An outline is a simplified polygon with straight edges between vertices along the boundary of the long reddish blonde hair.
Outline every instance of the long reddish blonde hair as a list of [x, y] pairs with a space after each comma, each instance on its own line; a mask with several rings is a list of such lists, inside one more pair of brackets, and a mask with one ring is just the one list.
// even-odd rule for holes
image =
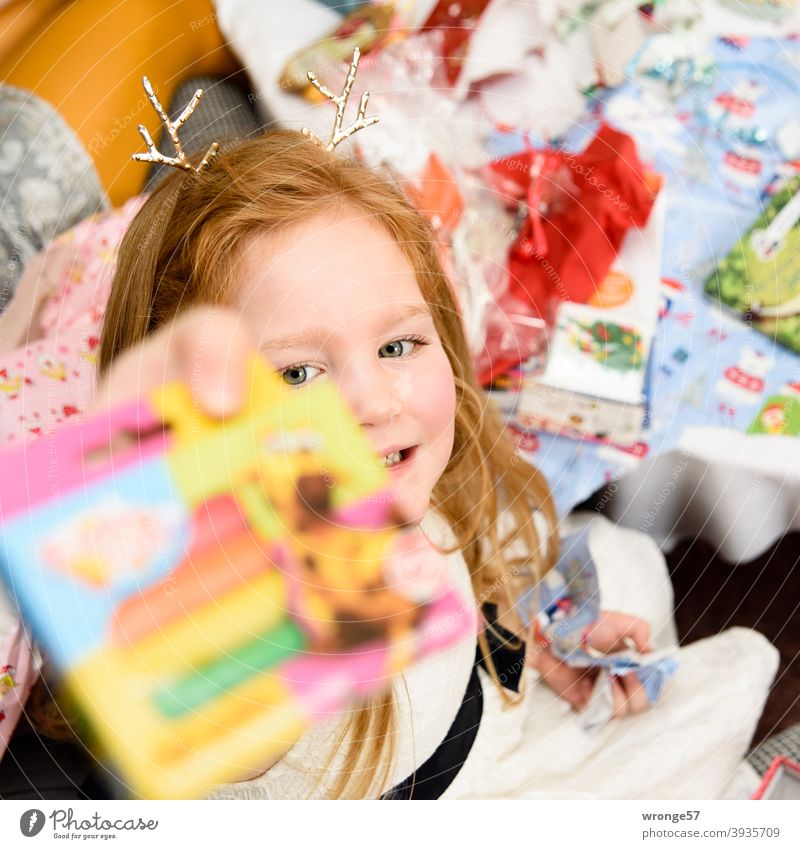
[[[469, 569], [476, 601], [481, 604], [508, 590], [524, 574], [538, 578], [550, 568], [557, 552], [554, 539], [540, 540], [532, 516], [538, 509], [555, 529], [555, 515], [549, 490], [543, 475], [520, 458], [475, 380], [457, 307], [439, 259], [435, 236], [429, 223], [391, 180], [346, 157], [325, 153], [298, 132], [276, 130], [221, 154], [203, 174], [176, 173], [152, 194], [133, 221], [122, 242], [100, 344], [99, 369], [103, 374], [118, 355], [191, 306], [231, 303], [237, 282], [237, 262], [243, 241], [255, 233], [274, 232], [344, 204], [373, 217], [396, 240], [415, 273], [454, 373], [457, 403], [454, 448], [449, 463], [433, 492], [432, 505], [448, 522]], [[394, 702], [390, 692], [370, 700], [354, 712], [341, 739], [349, 738], [346, 768], [334, 778], [332, 796], [353, 798], [376, 797], [384, 790], [394, 747]], [[512, 515], [513, 531], [502, 534], [497, 528], [501, 509]], [[522, 539], [527, 556], [510, 558], [507, 547]]]

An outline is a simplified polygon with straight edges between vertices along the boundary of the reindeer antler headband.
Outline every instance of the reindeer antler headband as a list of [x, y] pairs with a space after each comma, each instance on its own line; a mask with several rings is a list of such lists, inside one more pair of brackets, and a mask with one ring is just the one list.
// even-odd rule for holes
[[[131, 158], [138, 161], [162, 164], [200, 174], [210, 163], [220, 150], [217, 141], [211, 145], [199, 165], [194, 167], [184, 151], [177, 132], [193, 113], [203, 95], [203, 89], [198, 89], [176, 120], [172, 122], [159, 100], [148, 77], [144, 76], [142, 80], [147, 96], [161, 120], [175, 148], [176, 155], [172, 157], [164, 156], [156, 147], [147, 129], [141, 124], [137, 127], [148, 148], [148, 153], [134, 153]], [[342, 129], [345, 109], [356, 74], [361, 51], [356, 46], [341, 95], [336, 95], [320, 82], [313, 72], [307, 72], [308, 81], [326, 98], [337, 106], [333, 128], [326, 144], [305, 126], [300, 131], [327, 152], [333, 151], [336, 146], [359, 130], [379, 122], [379, 116], [365, 116], [369, 95], [368, 90], [362, 93], [359, 104], [357, 118], [349, 127]]]
[[203, 89], [198, 89], [175, 122], [171, 121], [155, 93], [148, 76], [143, 76], [142, 80], [145, 91], [156, 112], [160, 117], [176, 150], [176, 157], [166, 157], [158, 151], [148, 131], [142, 124], [138, 125], [138, 129], [148, 147], [148, 153], [136, 153], [131, 156], [134, 160], [167, 165], [188, 171], [202, 172], [217, 154], [219, 149], [219, 144], [214, 142], [205, 155], [199, 166], [194, 167], [186, 155], [178, 136], [178, 131], [193, 113], [203, 95]]
[[307, 76], [310, 83], [326, 98], [337, 105], [337, 110], [333, 128], [327, 144], [323, 143], [317, 136], [306, 127], [302, 127], [302, 133], [313, 140], [317, 145], [330, 152], [340, 143], [359, 130], [379, 122], [379, 116], [372, 116], [368, 118], [365, 115], [369, 95], [369, 91], [364, 91], [361, 96], [356, 121], [348, 128], [342, 131], [342, 124], [347, 101], [356, 75], [360, 54], [359, 48], [355, 47], [349, 71], [341, 94], [337, 96], [321, 83], [313, 72], [308, 71]]

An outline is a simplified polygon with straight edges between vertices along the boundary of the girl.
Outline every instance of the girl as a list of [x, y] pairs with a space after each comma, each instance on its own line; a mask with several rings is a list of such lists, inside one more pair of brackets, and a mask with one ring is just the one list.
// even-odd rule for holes
[[[516, 452], [476, 385], [456, 306], [440, 265], [431, 228], [396, 187], [374, 172], [319, 147], [299, 133], [284, 131], [265, 135], [218, 156], [205, 172], [176, 174], [152, 195], [135, 218], [122, 243], [100, 343], [98, 409], [122, 402], [170, 379], [184, 379], [205, 411], [220, 418], [235, 413], [245, 392], [244, 365], [252, 350], [260, 350], [298, 392], [313, 381], [332, 380], [389, 467], [402, 510], [448, 553], [453, 579], [472, 588], [476, 621], [483, 611], [499, 614], [490, 631], [513, 652], [505, 667], [496, 670], [484, 633], [480, 639], [484, 670], [474, 666], [475, 646], [471, 641], [410, 671], [388, 692], [314, 729], [275, 763], [216, 794], [227, 798], [564, 796], [705, 797], [719, 795], [744, 754], [775, 668], [775, 652], [759, 635], [737, 629], [681, 651], [681, 673], [659, 708], [640, 714], [647, 701], [632, 677], [613, 681], [614, 712], [624, 719], [589, 737], [569, 708], [535, 681], [515, 700], [502, 688], [527, 664], [526, 678], [540, 677], [576, 709], [587, 704], [592, 680], [558, 663], [548, 649], [513, 653], [520, 627], [511, 602], [523, 585], [540, 579], [552, 565], [557, 549], [556, 519], [546, 483]], [[591, 533], [604, 599], [628, 613], [604, 613], [587, 636], [592, 647], [609, 652], [632, 640], [640, 651], [674, 643], [669, 580], [658, 553], [646, 538], [600, 523]], [[725, 706], [717, 728], [708, 728], [708, 711]]]

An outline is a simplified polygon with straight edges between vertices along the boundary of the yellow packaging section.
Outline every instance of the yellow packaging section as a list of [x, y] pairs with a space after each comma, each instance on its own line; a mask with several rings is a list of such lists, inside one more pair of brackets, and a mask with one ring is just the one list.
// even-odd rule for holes
[[191, 712], [177, 721], [165, 722], [153, 706], [151, 695], [152, 681], [131, 658], [130, 652], [113, 650], [100, 653], [71, 672], [65, 680], [70, 691], [87, 708], [104, 752], [123, 770], [122, 777], [138, 794], [155, 799], [186, 799], [202, 797], [215, 785], [238, 780], [255, 766], [268, 763], [294, 743], [308, 725], [299, 706], [294, 703], [290, 692], [275, 675], [262, 672], [204, 707], [202, 712]]
[[[250, 364], [250, 381], [245, 396], [248, 400], [240, 415], [227, 420], [222, 424], [204, 416], [193, 404], [188, 389], [180, 384], [172, 384], [153, 394], [152, 403], [173, 429], [175, 443], [166, 458], [173, 478], [187, 503], [194, 505], [259, 478], [269, 498], [282, 505], [294, 492], [294, 483], [301, 474], [315, 474], [330, 482], [332, 504], [338, 506], [356, 501], [380, 489], [389, 480], [386, 471], [379, 465], [366, 436], [330, 386], [321, 382], [299, 392], [284, 384], [258, 356]], [[266, 516], [267, 527], [274, 527], [274, 513]]]

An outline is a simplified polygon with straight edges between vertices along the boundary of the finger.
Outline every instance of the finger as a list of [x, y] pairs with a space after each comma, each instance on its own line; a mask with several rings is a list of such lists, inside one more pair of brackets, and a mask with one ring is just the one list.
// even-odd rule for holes
[[616, 612], [609, 612], [601, 611], [599, 618], [586, 635], [588, 644], [597, 649], [604, 652], [611, 652], [626, 648], [626, 638], [632, 641], [638, 651], [645, 652], [650, 650], [649, 637], [649, 625], [644, 619]]
[[629, 707], [627, 694], [618, 677], [614, 676], [610, 676], [610, 684], [612, 695], [612, 716], [618, 718], [625, 716], [629, 711]]
[[576, 710], [580, 710], [585, 707], [591, 694], [591, 682], [587, 679], [577, 670], [561, 662], [550, 653], [545, 651], [541, 656], [537, 665], [538, 670], [543, 680], [547, 684]]
[[648, 622], [638, 617], [633, 617], [627, 628], [626, 635], [632, 639], [638, 651], [642, 653], [648, 652], [652, 650], [650, 643], [650, 626]]
[[625, 692], [630, 713], [636, 713], [641, 712], [649, 706], [649, 702], [645, 691], [636, 673], [628, 673], [618, 679]]
[[249, 333], [239, 315], [231, 310], [217, 307], [192, 309], [161, 329], [140, 344], [122, 354], [98, 387], [92, 409], [107, 409], [144, 394], [156, 387], [177, 380], [182, 380], [189, 385], [193, 398], [206, 414], [217, 417], [233, 414], [240, 408], [243, 400], [244, 373], [247, 360], [254, 349]]
[[233, 311], [214, 308], [200, 311], [191, 328], [182, 327], [177, 340], [179, 347], [182, 372], [180, 378], [190, 384], [192, 395], [207, 414], [220, 418], [238, 412], [243, 403], [247, 362], [256, 349], [250, 333], [241, 315]]

